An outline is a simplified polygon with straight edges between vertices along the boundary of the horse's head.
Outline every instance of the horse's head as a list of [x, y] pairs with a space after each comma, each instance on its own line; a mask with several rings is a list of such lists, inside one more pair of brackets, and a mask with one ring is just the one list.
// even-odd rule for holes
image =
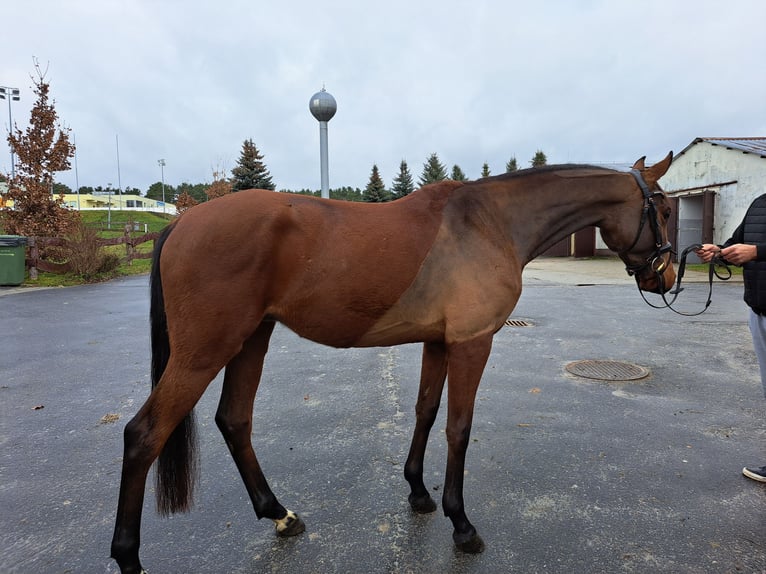
[[624, 202], [624, 208], [620, 209], [601, 229], [602, 236], [607, 244], [616, 251], [626, 265], [626, 271], [635, 277], [640, 290], [656, 293], [664, 293], [673, 286], [676, 276], [672, 263], [672, 247], [668, 237], [667, 226], [671, 213], [671, 208], [667, 197], [656, 182], [666, 173], [672, 161], [672, 151], [666, 158], [650, 167], [645, 167], [643, 157], [632, 166], [631, 177], [625, 177], [625, 185], [631, 186], [630, 199]]

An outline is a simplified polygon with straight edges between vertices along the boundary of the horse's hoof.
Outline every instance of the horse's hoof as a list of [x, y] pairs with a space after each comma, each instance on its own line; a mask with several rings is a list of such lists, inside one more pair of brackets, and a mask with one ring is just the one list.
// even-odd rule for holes
[[275, 523], [277, 535], [283, 537], [289, 537], [298, 535], [305, 531], [305, 523], [294, 513], [289, 510], [287, 514], [283, 519], [274, 521]]
[[453, 533], [453, 539], [458, 550], [468, 554], [478, 554], [484, 551], [485, 545], [481, 537], [480, 537], [473, 528], [471, 532], [464, 534]]
[[409, 494], [408, 501], [413, 511], [417, 513], [425, 514], [434, 512], [437, 508], [435, 501], [427, 493], [425, 496], [419, 497]]

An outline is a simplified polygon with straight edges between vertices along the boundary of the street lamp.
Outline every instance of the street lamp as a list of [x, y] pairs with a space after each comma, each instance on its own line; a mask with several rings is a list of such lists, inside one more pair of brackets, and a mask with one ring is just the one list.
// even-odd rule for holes
[[[11, 101], [20, 101], [20, 90], [16, 88], [12, 88], [4, 86], [0, 86], [0, 99], [8, 99], [9, 119], [9, 133], [13, 134], [13, 126], [11, 108]], [[11, 178], [15, 179], [15, 163], [13, 146], [11, 146]]]
[[166, 164], [165, 160], [163, 159], [159, 159], [158, 164], [161, 168], [162, 195], [163, 207], [163, 214], [165, 211], [165, 196], [164, 173], [164, 168]]

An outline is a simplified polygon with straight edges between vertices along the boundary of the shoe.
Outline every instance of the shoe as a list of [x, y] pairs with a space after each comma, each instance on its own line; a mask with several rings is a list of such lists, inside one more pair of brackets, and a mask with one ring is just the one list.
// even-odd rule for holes
[[742, 473], [747, 477], [756, 481], [762, 482], [766, 482], [766, 466], [763, 466], [759, 468], [749, 468], [747, 467], [743, 468]]

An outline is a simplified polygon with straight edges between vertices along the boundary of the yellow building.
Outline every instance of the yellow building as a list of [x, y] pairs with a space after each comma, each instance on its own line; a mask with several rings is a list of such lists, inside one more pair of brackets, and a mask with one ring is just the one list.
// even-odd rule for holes
[[159, 201], [142, 196], [122, 194], [117, 194], [109, 192], [97, 192], [90, 194], [63, 194], [64, 205], [69, 208], [82, 211], [89, 210], [102, 210], [113, 209], [125, 211], [137, 211], [176, 214], [176, 207], [173, 203]]
[[[128, 211], [167, 213], [173, 215], [177, 213], [175, 204], [160, 201], [136, 195], [118, 194], [111, 192], [95, 192], [91, 194], [63, 194], [63, 204], [68, 208], [81, 211], [92, 210], [105, 210], [112, 209]], [[13, 207], [12, 200], [5, 201], [2, 196], [7, 190], [6, 182], [0, 182], [0, 207]]]

